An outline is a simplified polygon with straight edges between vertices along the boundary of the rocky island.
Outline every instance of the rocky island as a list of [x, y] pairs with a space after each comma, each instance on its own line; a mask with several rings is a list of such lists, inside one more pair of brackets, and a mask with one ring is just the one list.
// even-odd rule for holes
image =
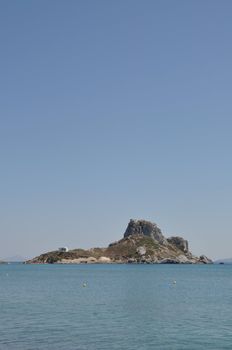
[[140, 263], [181, 264], [207, 264], [212, 263], [212, 260], [203, 255], [199, 257], [194, 256], [189, 250], [188, 241], [178, 236], [167, 238], [165, 238], [157, 224], [142, 220], [135, 220], [131, 219], [127, 227], [123, 238], [111, 244], [105, 248], [92, 248], [88, 250], [80, 249], [75, 249], [67, 251], [54, 251], [43, 254], [28, 261], [25, 263], [59, 263], [63, 264], [98, 263]]

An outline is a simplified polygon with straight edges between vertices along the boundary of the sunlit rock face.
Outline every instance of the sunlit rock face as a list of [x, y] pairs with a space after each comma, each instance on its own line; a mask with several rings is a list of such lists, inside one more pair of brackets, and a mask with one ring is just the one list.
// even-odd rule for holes
[[149, 222], [150, 221], [140, 220], [135, 220], [131, 219], [124, 234], [124, 238], [128, 237], [132, 235], [141, 235], [148, 236], [152, 238], [161, 244], [167, 244], [167, 240], [166, 239], [163, 235], [161, 230], [157, 225], [157, 224]]

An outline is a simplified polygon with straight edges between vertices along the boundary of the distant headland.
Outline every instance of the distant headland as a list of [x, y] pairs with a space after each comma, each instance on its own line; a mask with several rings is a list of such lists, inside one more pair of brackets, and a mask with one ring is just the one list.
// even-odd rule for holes
[[188, 241], [178, 236], [174, 236], [169, 238], [165, 238], [157, 224], [144, 220], [135, 220], [131, 219], [127, 227], [122, 239], [110, 244], [105, 248], [93, 248], [86, 250], [78, 248], [78, 249], [69, 250], [66, 248], [62, 248], [55, 251], [48, 252], [32, 259], [27, 261], [26, 263], [36, 264], [43, 263], [75, 264], [88, 263], [145, 263], [149, 264], [153, 263], [162, 264], [207, 264], [212, 263], [212, 260], [203, 255], [199, 257], [194, 256], [189, 250]]

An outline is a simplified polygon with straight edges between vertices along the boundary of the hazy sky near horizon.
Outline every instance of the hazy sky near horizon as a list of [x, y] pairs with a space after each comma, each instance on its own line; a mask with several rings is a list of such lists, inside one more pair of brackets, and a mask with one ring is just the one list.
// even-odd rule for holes
[[127, 0], [70, 1], [52, 0], [28, 1], [1, 0], [0, 7], [1, 64], [0, 69], [0, 155], [1, 159], [0, 230], [0, 257], [14, 255], [33, 256], [60, 246], [77, 247], [103, 246], [122, 237], [130, 218], [142, 218], [156, 222], [166, 236], [181, 235], [189, 240], [191, 250], [198, 255], [203, 253], [213, 258], [231, 257], [232, 164], [231, 160], [232, 138], [232, 43], [232, 2], [228, 0], [157, 1]]

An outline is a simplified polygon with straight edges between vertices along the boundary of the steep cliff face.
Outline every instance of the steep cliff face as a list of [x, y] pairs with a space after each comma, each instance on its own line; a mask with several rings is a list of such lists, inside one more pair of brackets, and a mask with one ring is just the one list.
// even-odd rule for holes
[[88, 250], [76, 249], [65, 252], [55, 251], [43, 254], [27, 262], [30, 263], [113, 263], [150, 263], [175, 264], [179, 263], [190, 264], [197, 264], [195, 263], [206, 264], [213, 262], [205, 256], [201, 256], [200, 258], [193, 256], [189, 250], [188, 242], [181, 237], [177, 236], [166, 239], [157, 225], [148, 221], [142, 220], [130, 220], [122, 239], [116, 242], [112, 243], [106, 248], [93, 248]]
[[142, 235], [150, 237], [155, 240], [161, 244], [167, 244], [167, 241], [163, 235], [161, 230], [157, 225], [157, 224], [149, 222], [150, 221], [140, 220], [135, 220], [131, 219], [124, 234], [124, 238], [126, 238], [132, 235]]

